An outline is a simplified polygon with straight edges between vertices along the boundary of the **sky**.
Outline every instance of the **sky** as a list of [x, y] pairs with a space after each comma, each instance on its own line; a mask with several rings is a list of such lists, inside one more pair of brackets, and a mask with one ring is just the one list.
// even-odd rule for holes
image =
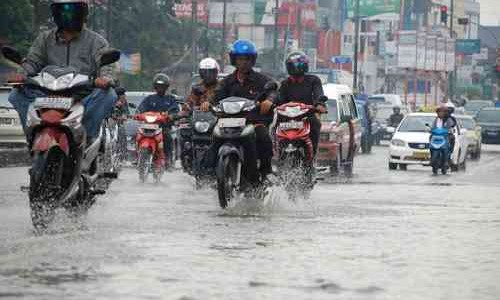
[[500, 19], [500, 0], [480, 0], [481, 9], [481, 13], [480, 17], [481, 21], [481, 25], [493, 26], [500, 25], [499, 23]]

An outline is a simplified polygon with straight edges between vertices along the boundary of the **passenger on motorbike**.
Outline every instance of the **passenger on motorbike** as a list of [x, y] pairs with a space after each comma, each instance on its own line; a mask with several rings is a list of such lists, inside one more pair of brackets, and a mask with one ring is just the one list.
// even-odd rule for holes
[[[43, 68], [49, 65], [73, 67], [77, 73], [93, 76], [98, 76], [94, 81], [96, 89], [89, 95], [82, 100], [85, 110], [83, 122], [89, 139], [97, 137], [102, 121], [112, 113], [117, 99], [115, 91], [109, 87], [113, 84], [111, 66], [99, 68], [100, 54], [108, 48], [108, 43], [103, 37], [86, 27], [88, 15], [88, 0], [53, 0], [51, 6], [52, 16], [56, 24], [56, 28], [44, 32], [38, 35], [22, 65], [24, 72], [24, 76], [33, 76], [40, 72]], [[36, 97], [41, 97], [45, 95], [40, 91], [24, 87], [20, 89], [14, 89], [9, 97], [9, 101], [19, 114], [23, 128], [26, 128], [27, 116], [30, 104], [34, 102]]]
[[403, 120], [404, 116], [401, 112], [401, 110], [400, 106], [397, 106], [397, 105], [393, 107], [393, 114], [391, 114], [388, 120], [388, 126], [391, 127], [397, 128], [401, 122]]
[[[156, 94], [146, 97], [141, 103], [137, 109], [137, 113], [152, 112], [163, 112], [169, 116], [172, 117], [179, 113], [179, 108], [175, 96], [167, 92], [170, 85], [170, 78], [165, 74], [159, 73], [154, 76], [153, 85]], [[163, 125], [164, 147], [165, 155], [169, 158], [170, 162], [169, 166], [171, 166], [173, 162], [173, 140], [170, 134], [171, 124]]]
[[219, 65], [215, 59], [211, 58], [205, 58], [200, 62], [199, 67], [199, 73], [201, 80], [200, 82], [192, 87], [192, 90], [183, 108], [183, 112], [188, 113], [195, 107], [200, 107], [200, 110], [204, 112], [208, 112], [212, 103], [209, 102], [214, 100], [215, 91], [219, 84], [218, 77], [220, 70]]
[[[276, 104], [280, 105], [291, 102], [300, 102], [305, 104], [312, 105], [316, 107], [317, 112], [322, 113], [326, 112], [325, 104], [320, 101], [320, 99], [324, 94], [320, 78], [314, 75], [306, 74], [309, 69], [309, 59], [305, 53], [301, 52], [293, 52], [288, 57], [286, 61], [286, 66], [289, 77], [282, 82], [279, 91], [279, 97]], [[316, 154], [319, 141], [321, 127], [321, 123], [315, 114], [311, 119], [311, 130], [310, 135], [313, 145], [314, 154]]]
[[[254, 112], [250, 118], [270, 120], [256, 126], [256, 136], [255, 140], [250, 140], [244, 145], [246, 157], [244, 169], [248, 180], [253, 184], [258, 183], [260, 178], [264, 179], [272, 170], [271, 162], [273, 154], [273, 146], [269, 131], [268, 126], [272, 121], [272, 109], [277, 95], [277, 91], [272, 91], [267, 87], [273, 84], [273, 80], [264, 75], [253, 70], [257, 59], [257, 50], [255, 46], [251, 41], [245, 40], [238, 40], [233, 44], [229, 54], [231, 63], [236, 69], [233, 73], [227, 76], [216, 89], [214, 99], [212, 103], [217, 104], [224, 99], [233, 96], [255, 100], [258, 107], [258, 111]], [[211, 151], [210, 165], [215, 166], [215, 161], [216, 151]], [[260, 159], [260, 170], [257, 170], [257, 160]], [[211, 148], [217, 149], [217, 145]]]

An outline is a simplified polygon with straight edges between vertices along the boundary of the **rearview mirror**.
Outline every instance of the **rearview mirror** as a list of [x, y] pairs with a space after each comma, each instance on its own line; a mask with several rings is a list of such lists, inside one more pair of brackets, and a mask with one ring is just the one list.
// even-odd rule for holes
[[106, 50], [101, 56], [100, 61], [100, 67], [106, 66], [116, 62], [120, 60], [121, 53], [119, 50], [113, 49], [108, 49], [110, 50]]
[[270, 91], [274, 91], [278, 89], [278, 84], [273, 81], [269, 81], [271, 82], [267, 82], [264, 87], [264, 90], [268, 92]]
[[1, 50], [4, 57], [9, 60], [17, 64], [21, 65], [23, 60], [23, 58], [19, 52], [14, 48], [8, 46], [4, 46]]
[[328, 97], [323, 95], [324, 96], [320, 96], [318, 99], [318, 101], [322, 103], [326, 103], [328, 101]]

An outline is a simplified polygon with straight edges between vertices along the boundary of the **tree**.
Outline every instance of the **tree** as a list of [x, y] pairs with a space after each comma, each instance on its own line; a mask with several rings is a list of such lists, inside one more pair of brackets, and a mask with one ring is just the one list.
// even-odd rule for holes
[[0, 11], [2, 12], [2, 16], [0, 19], [0, 39], [1, 39], [20, 50], [24, 54], [27, 52], [32, 41], [32, 30], [33, 8], [29, 0], [17, 0], [15, 1], [0, 1]]

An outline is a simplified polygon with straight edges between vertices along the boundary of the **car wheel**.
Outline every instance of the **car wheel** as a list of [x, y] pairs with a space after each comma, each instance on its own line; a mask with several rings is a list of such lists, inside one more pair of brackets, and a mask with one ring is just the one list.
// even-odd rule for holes
[[400, 170], [405, 171], [407, 171], [407, 165], [405, 164], [399, 164], [399, 166]]
[[389, 162], [389, 170], [396, 170], [398, 165], [395, 163], [393, 163]]

